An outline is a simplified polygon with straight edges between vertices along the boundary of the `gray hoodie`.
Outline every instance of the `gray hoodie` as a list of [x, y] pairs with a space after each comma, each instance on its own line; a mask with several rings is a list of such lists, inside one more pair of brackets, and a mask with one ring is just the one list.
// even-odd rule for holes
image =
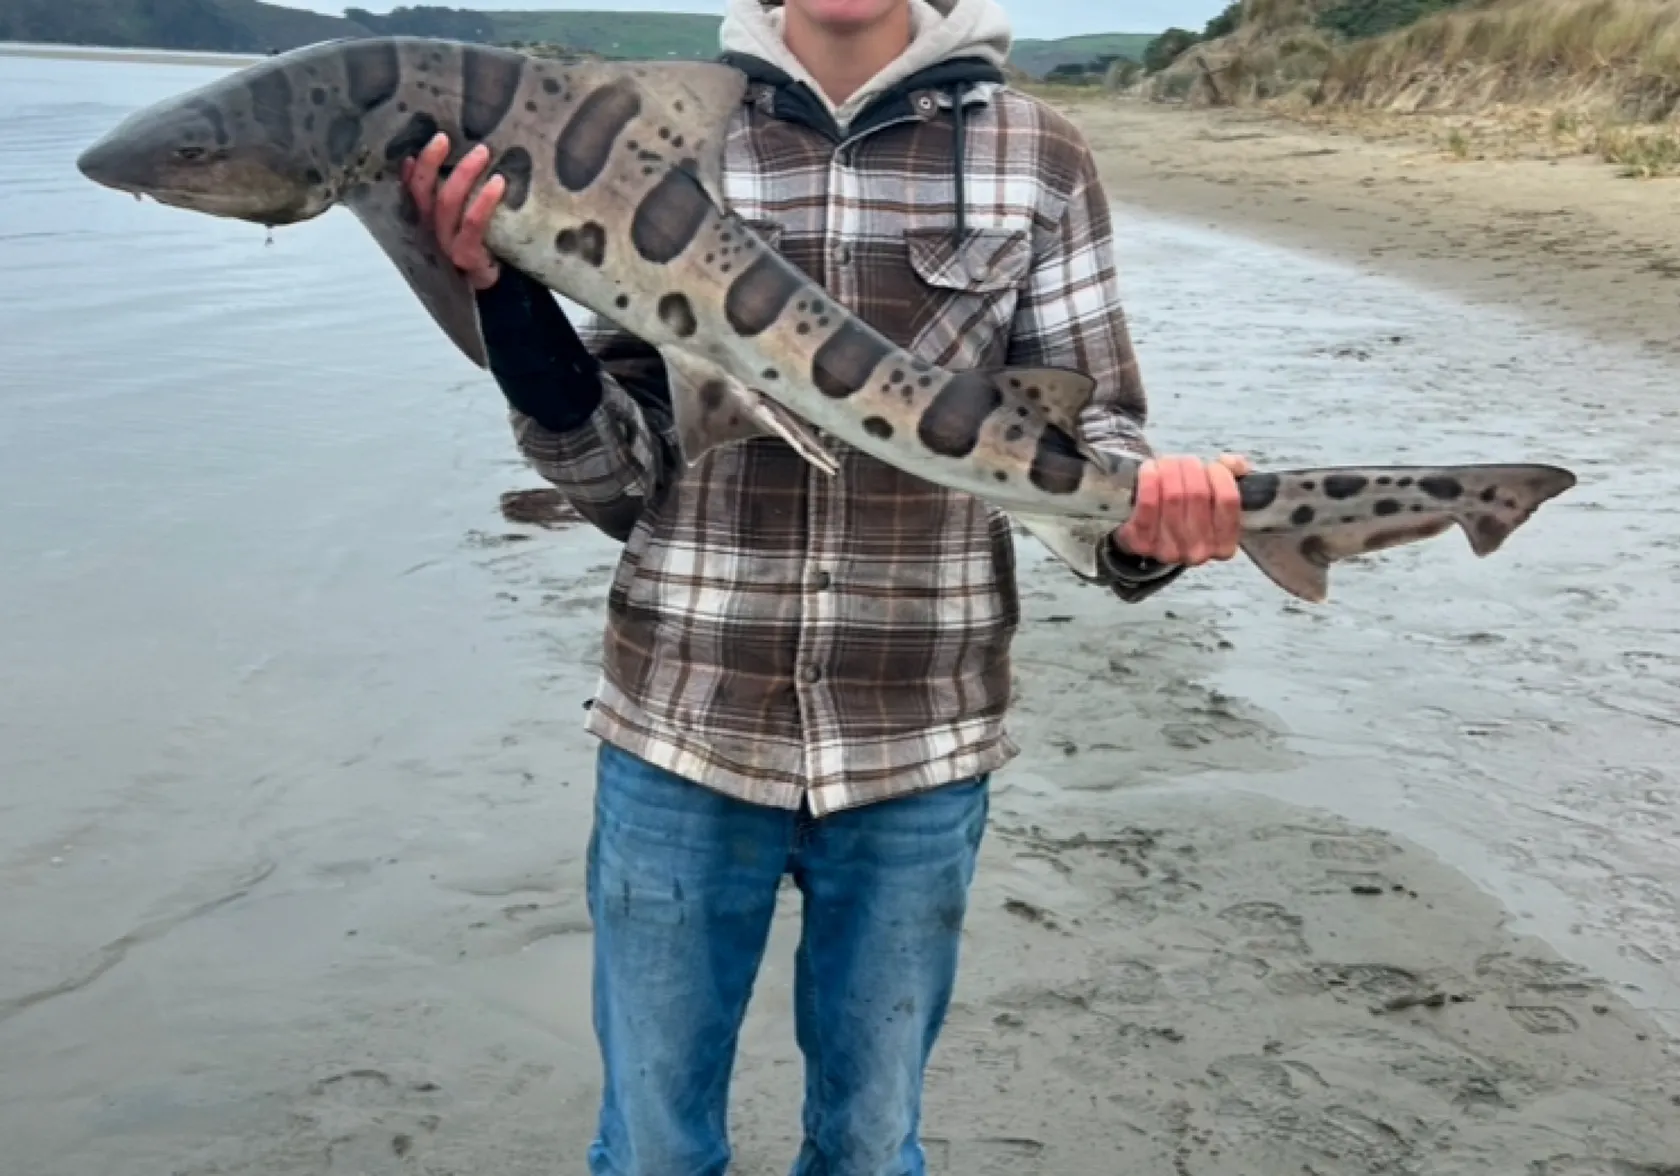
[[1001, 69], [1012, 47], [1012, 33], [1006, 12], [995, 0], [911, 0], [912, 40], [907, 50], [840, 105], [829, 100], [810, 73], [786, 47], [782, 34], [784, 14], [780, 4], [767, 5], [760, 0], [731, 0], [719, 35], [724, 53], [756, 57], [804, 83], [825, 106], [843, 131], [869, 103], [919, 71], [956, 57], [977, 58]]

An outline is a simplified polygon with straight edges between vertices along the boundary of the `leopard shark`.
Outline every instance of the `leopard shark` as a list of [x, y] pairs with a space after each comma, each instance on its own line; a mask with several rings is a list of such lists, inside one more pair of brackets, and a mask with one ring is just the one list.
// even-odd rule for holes
[[[948, 371], [888, 340], [765, 242], [725, 201], [722, 180], [726, 128], [746, 95], [747, 75], [723, 62], [557, 61], [472, 42], [381, 36], [322, 42], [262, 60], [131, 114], [78, 156], [78, 170], [93, 182], [180, 209], [268, 226], [298, 225], [341, 205], [358, 218], [453, 345], [474, 365], [489, 366], [472, 290], [427, 229], [401, 177], [402, 165], [442, 131], [450, 141], [449, 168], [482, 143], [506, 188], [484, 236], [495, 257], [643, 339], [662, 354], [670, 379], [673, 422], [683, 462], [691, 466], [719, 445], [778, 436], [829, 476], [839, 471], [831, 438], [933, 483], [971, 494], [1007, 514], [1085, 580], [1099, 579], [1098, 546], [1134, 512], [1141, 461], [1084, 442], [1078, 423], [1095, 390], [1089, 375], [1061, 367]], [[1247, 473], [1239, 479], [1242, 552], [1279, 588], [1307, 602], [1326, 601], [1332, 564], [1461, 528], [1477, 557], [1494, 553], [1540, 506], [1576, 485], [1572, 471], [1540, 463], [1320, 467]]]

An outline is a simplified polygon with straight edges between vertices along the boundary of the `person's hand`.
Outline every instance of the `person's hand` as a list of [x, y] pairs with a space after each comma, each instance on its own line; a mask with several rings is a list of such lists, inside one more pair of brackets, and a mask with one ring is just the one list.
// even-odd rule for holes
[[1113, 533], [1116, 545], [1126, 553], [1190, 568], [1214, 560], [1229, 560], [1236, 555], [1241, 534], [1242, 509], [1236, 479], [1253, 470], [1246, 458], [1227, 454], [1212, 462], [1184, 455], [1147, 460], [1139, 472], [1133, 515]]
[[490, 152], [479, 143], [459, 163], [440, 189], [438, 185], [439, 170], [449, 151], [449, 138], [440, 132], [416, 156], [404, 159], [400, 174], [418, 208], [421, 224], [434, 234], [445, 255], [461, 270], [474, 290], [482, 291], [494, 286], [501, 276], [500, 265], [484, 245], [484, 232], [505, 190], [505, 179], [499, 175], [492, 176], [474, 195], [473, 190], [490, 163]]

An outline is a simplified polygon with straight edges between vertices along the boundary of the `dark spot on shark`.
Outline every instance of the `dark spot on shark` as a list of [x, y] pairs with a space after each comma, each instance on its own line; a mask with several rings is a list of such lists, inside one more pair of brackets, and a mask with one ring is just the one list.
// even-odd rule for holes
[[418, 226], [421, 220], [420, 209], [411, 191], [407, 185], [398, 185], [399, 195], [397, 213], [402, 223], [412, 228]]
[[1047, 424], [1040, 434], [1034, 457], [1029, 470], [1029, 479], [1034, 486], [1046, 493], [1056, 495], [1070, 495], [1079, 488], [1088, 464], [1073, 437], [1056, 424]]
[[563, 229], [556, 236], [555, 246], [558, 252], [568, 255], [575, 255], [590, 265], [598, 268], [603, 264], [606, 242], [604, 229], [597, 222], [587, 222], [576, 229]]
[[1373, 507], [1374, 513], [1378, 516], [1387, 516], [1399, 513], [1402, 509], [1402, 504], [1394, 499], [1380, 499]]
[[251, 116], [275, 148], [285, 152], [293, 146], [292, 110], [293, 94], [291, 83], [285, 71], [279, 67], [255, 71], [246, 83], [251, 106]]
[[353, 42], [345, 47], [343, 55], [350, 102], [361, 111], [368, 112], [384, 104], [397, 93], [401, 80], [402, 68], [395, 42], [383, 39], [369, 39]]
[[1331, 498], [1341, 500], [1357, 495], [1366, 487], [1368, 480], [1364, 475], [1339, 473], [1327, 476], [1324, 480], [1324, 493]]
[[628, 295], [620, 294], [615, 299], [615, 306], [619, 309], [626, 309], [630, 304], [630, 299]]
[[774, 254], [763, 254], [744, 270], [729, 286], [725, 299], [725, 317], [735, 332], [744, 337], [753, 337], [767, 329], [777, 320], [804, 285], [802, 276], [790, 266], [780, 263]]
[[1290, 523], [1296, 526], [1304, 526], [1313, 522], [1316, 516], [1316, 512], [1312, 506], [1304, 504], [1297, 507], [1290, 516]]
[[1463, 487], [1457, 479], [1446, 476], [1434, 475], [1422, 477], [1418, 481], [1418, 488], [1433, 498], [1440, 500], [1447, 501], [1459, 498], [1463, 493]]
[[863, 389], [874, 372], [891, 353], [891, 344], [857, 319], [849, 319], [819, 347], [812, 361], [812, 380], [824, 395], [834, 399], [844, 399]]
[[671, 137], [671, 133], [669, 127], [660, 127], [658, 130], [658, 134], [661, 139], [668, 141]]
[[1498, 487], [1494, 486], [1489, 486], [1481, 493], [1480, 498], [1482, 502], [1491, 504], [1497, 499], [1498, 493]]
[[641, 111], [640, 95], [628, 85], [612, 83], [591, 92], [578, 104], [571, 117], [556, 139], [555, 170], [558, 182], [569, 191], [581, 192], [595, 182], [605, 169], [618, 138]]
[[688, 338], [695, 334], [698, 325], [691, 305], [687, 297], [678, 291], [662, 296], [657, 307], [657, 312], [661, 321], [680, 338]]
[[387, 162], [394, 163], [402, 159], [417, 155], [438, 132], [439, 126], [436, 119], [428, 113], [418, 112], [413, 114], [403, 126], [387, 143], [384, 149], [384, 156]]
[[698, 398], [702, 407], [708, 412], [716, 412], [726, 403], [727, 393], [727, 387], [723, 381], [715, 379], [705, 381], [698, 391]]
[[541, 85], [544, 92], [550, 95], [558, 95], [562, 88], [560, 83], [555, 79], [551, 77], [545, 77], [542, 81]]
[[1316, 535], [1309, 535], [1302, 539], [1298, 547], [1299, 554], [1310, 563], [1320, 567], [1328, 567], [1331, 562], [1329, 550], [1322, 536]]
[[682, 148], [684, 145], [684, 137], [679, 134], [672, 136], [671, 143], [672, 147], [678, 149]]
[[312, 104], [318, 107], [325, 104], [327, 96], [327, 92], [325, 88], [318, 85], [311, 88], [310, 97]]
[[993, 475], [995, 480], [999, 482], [1006, 482], [1009, 476], [1007, 472], [1002, 470], [996, 470]]
[[461, 52], [461, 127], [463, 135], [470, 140], [486, 139], [496, 130], [515, 102], [522, 80], [524, 63], [529, 60], [523, 53], [468, 44]]
[[1408, 542], [1426, 539], [1439, 534], [1453, 523], [1447, 519], [1437, 519], [1414, 525], [1372, 532], [1363, 540], [1362, 549], [1368, 552], [1380, 550]]
[[357, 116], [347, 113], [341, 113], [333, 117], [326, 133], [326, 148], [329, 160], [336, 165], [342, 165], [348, 160], [360, 142], [362, 130], [361, 120]]
[[1409, 488], [1413, 483], [1413, 478], [1410, 476], [1402, 476], [1397, 480], [1396, 485], [1401, 488]]
[[1006, 442], [1012, 443], [1020, 441], [1025, 433], [1024, 427], [1020, 425], [1016, 424], [1009, 426], [1006, 430], [1004, 435]]
[[862, 426], [866, 433], [875, 438], [884, 440], [892, 438], [893, 433], [893, 426], [886, 419], [878, 416], [869, 416], [863, 420]]
[[315, 167], [308, 167], [305, 172], [305, 182], [311, 186], [318, 186], [324, 183], [325, 176]]
[[710, 199], [694, 177], [678, 168], [668, 171], [637, 205], [631, 220], [630, 233], [632, 244], [640, 256], [650, 263], [664, 265], [676, 260], [695, 240], [714, 210]]
[[774, 381], [779, 380], [779, 373], [775, 368], [770, 368], [764, 370], [761, 374], [761, 378], [770, 381]]
[[802, 321], [797, 324], [795, 329], [797, 334], [802, 335], [809, 335], [811, 328], [809, 323]]
[[1262, 510], [1270, 506], [1276, 498], [1280, 487], [1280, 480], [1277, 474], [1247, 474], [1238, 481], [1241, 508], [1246, 512]]
[[918, 423], [918, 439], [931, 451], [941, 456], [958, 459], [966, 457], [978, 446], [980, 433], [989, 417], [1002, 403], [1002, 394], [989, 377], [980, 372], [966, 371], [952, 376], [933, 398]]
[[495, 173], [504, 176], [506, 185], [502, 202], [505, 207], [516, 211], [524, 206], [529, 196], [533, 177], [534, 163], [529, 151], [524, 147], [516, 145], [504, 153], [496, 166]]

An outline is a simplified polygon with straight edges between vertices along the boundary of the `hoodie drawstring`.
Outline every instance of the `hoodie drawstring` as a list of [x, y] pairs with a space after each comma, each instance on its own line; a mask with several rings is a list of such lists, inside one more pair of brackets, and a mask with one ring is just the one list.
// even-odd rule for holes
[[954, 248], [959, 251], [963, 248], [966, 235], [966, 200], [964, 176], [965, 132], [963, 101], [963, 84], [958, 83], [951, 86], [948, 92], [952, 101], [954, 140], [954, 159], [955, 233]]

